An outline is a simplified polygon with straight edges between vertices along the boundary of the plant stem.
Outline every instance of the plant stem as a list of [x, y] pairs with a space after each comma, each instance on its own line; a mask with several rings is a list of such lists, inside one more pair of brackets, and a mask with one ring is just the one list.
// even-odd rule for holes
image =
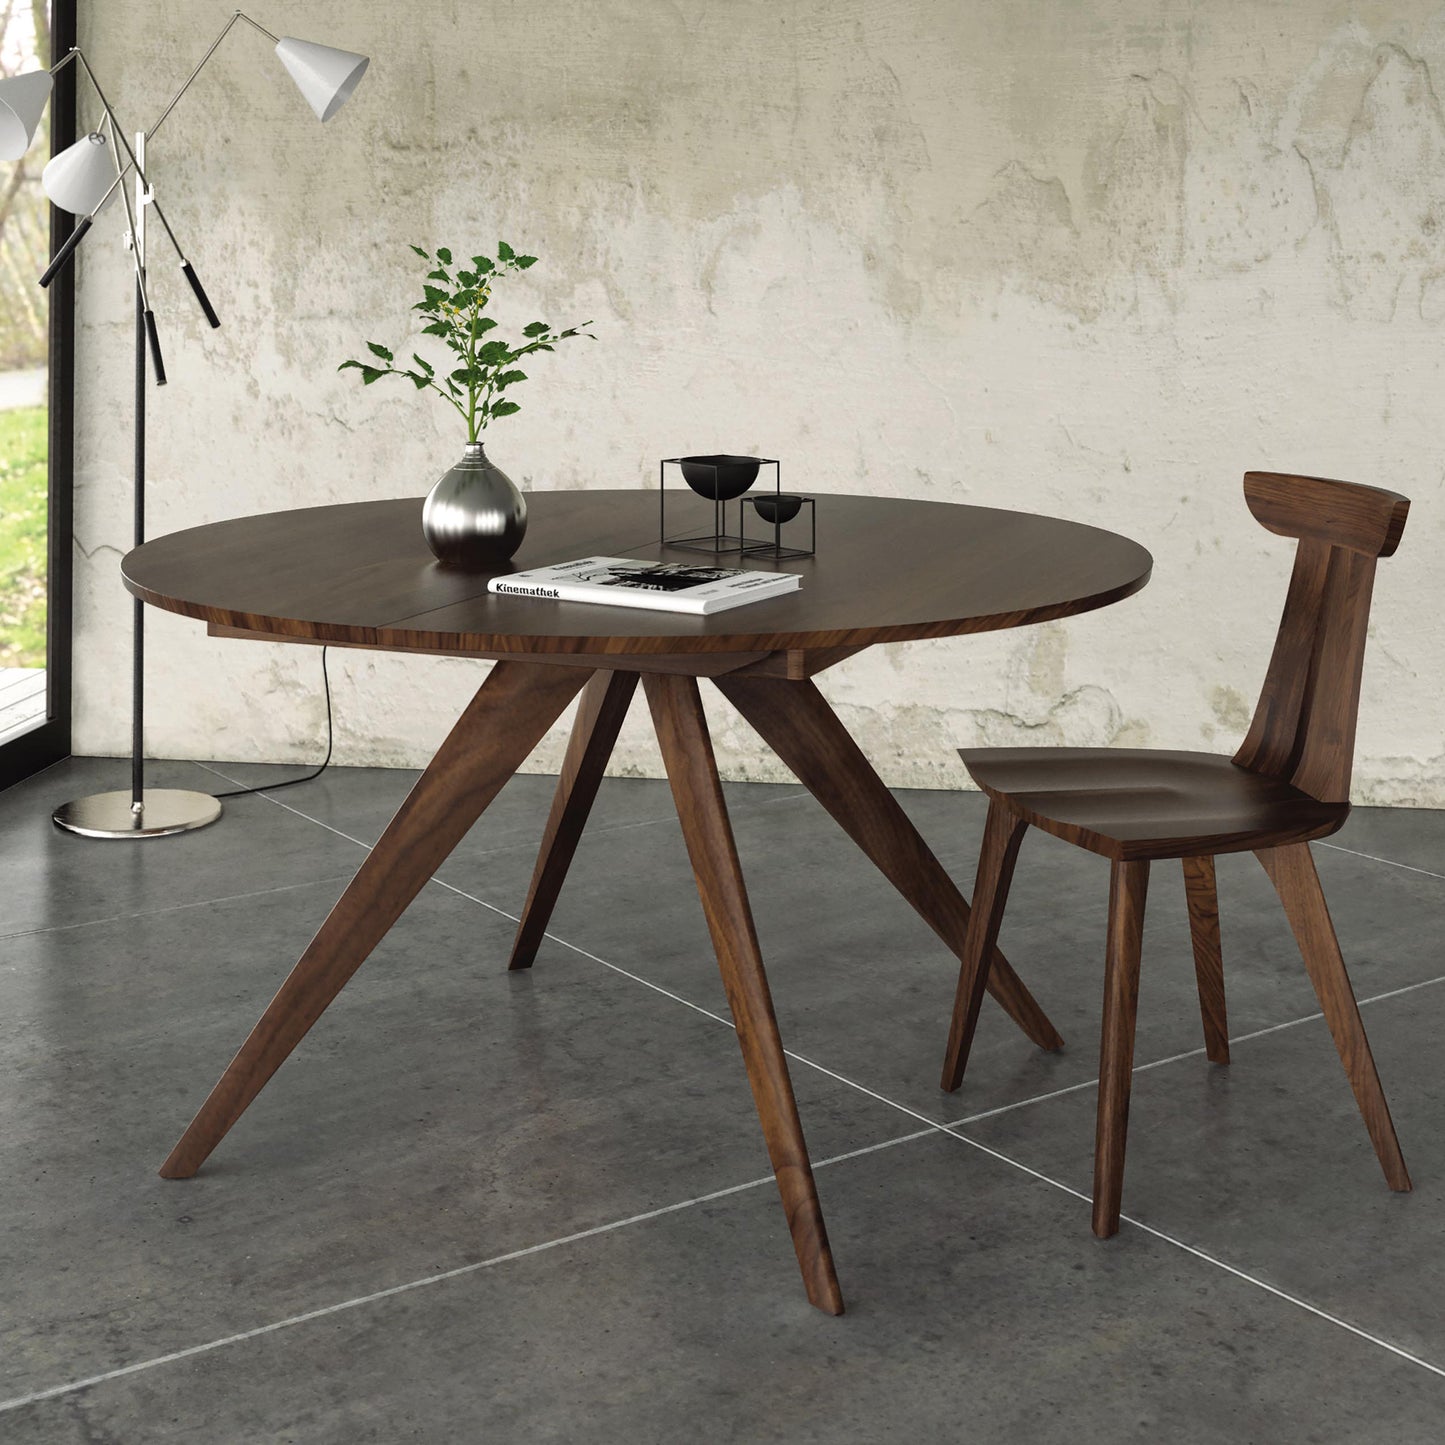
[[468, 370], [468, 410], [467, 414], [469, 443], [475, 444], [477, 440], [476, 413], [477, 393], [478, 389], [473, 379], [476, 362], [475, 357], [475, 338], [476, 322], [479, 310], [478, 299], [480, 292], [480, 285], [474, 289], [471, 311], [467, 325], [467, 344], [466, 355]]

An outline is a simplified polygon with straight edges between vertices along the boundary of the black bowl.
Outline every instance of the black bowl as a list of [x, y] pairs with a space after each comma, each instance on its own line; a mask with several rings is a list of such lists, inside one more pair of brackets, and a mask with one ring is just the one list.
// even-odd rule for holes
[[802, 508], [803, 498], [795, 494], [765, 494], [751, 498], [752, 504], [760, 518], [770, 524], [785, 524], [796, 518]]
[[761, 459], [745, 456], [710, 455], [681, 458], [681, 468], [684, 479], [693, 491], [708, 500], [729, 501], [744, 494], [757, 478]]

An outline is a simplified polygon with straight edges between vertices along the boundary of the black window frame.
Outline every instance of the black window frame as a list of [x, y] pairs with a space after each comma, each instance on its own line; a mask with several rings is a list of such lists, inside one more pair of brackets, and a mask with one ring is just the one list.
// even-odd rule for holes
[[[73, 500], [75, 301], [75, 266], [66, 266], [49, 288], [47, 627], [47, 719], [40, 725], [0, 747], [0, 790], [5, 788], [69, 756], [72, 750]], [[76, 140], [76, 89], [78, 66], [70, 65], [57, 76], [51, 102], [52, 155], [64, 149]], [[77, 44], [77, 0], [51, 0], [51, 64]], [[53, 206], [50, 210], [50, 241], [52, 257], [74, 230], [75, 218]]]

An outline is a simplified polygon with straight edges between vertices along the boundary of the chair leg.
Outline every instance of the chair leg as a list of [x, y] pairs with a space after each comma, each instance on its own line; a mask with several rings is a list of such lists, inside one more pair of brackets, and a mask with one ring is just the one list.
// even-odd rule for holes
[[1017, 855], [1027, 824], [998, 800], [991, 800], [986, 820], [973, 899], [962, 952], [962, 959], [941, 1082], [941, 1089], [951, 1093], [960, 1087], [971, 1047], [1006, 904]]
[[1149, 872], [1149, 862], [1116, 860], [1112, 864], [1094, 1173], [1093, 1233], [1102, 1239], [1116, 1234], [1119, 1225], [1132, 1073], [1143, 923]]
[[1308, 844], [1303, 843], [1256, 851], [1257, 855], [1278, 892], [1390, 1189], [1404, 1193], [1412, 1187], [1374, 1061]]
[[1198, 993], [1208, 1060], [1212, 1063], [1226, 1066], [1230, 1063], [1225, 992], [1214, 858], [1207, 855], [1182, 859]]

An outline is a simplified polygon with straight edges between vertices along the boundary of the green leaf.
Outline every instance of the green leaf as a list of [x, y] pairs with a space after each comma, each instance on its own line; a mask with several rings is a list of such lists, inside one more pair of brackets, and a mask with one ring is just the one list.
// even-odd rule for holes
[[372, 354], [390, 363], [394, 361], [394, 355], [390, 350], [376, 343], [370, 342], [365, 343]]
[[530, 255], [517, 256], [515, 262], [516, 266], [520, 269], [527, 269], [537, 263], [538, 258]]
[[548, 323], [542, 321], [538, 321], [529, 324], [524, 329], [523, 334], [530, 338], [536, 337], [546, 333], [549, 329]]
[[354, 360], [348, 360], [338, 365], [338, 371], [353, 368], [362, 372], [364, 384], [368, 385], [386, 374], [384, 371], [362, 362]]
[[509, 385], [527, 379], [527, 374], [519, 370], [513, 370], [499, 374], [493, 384], [496, 389], [503, 389]]
[[515, 254], [511, 246], [505, 242], [499, 241], [497, 248], [498, 259], [504, 262], [512, 262], [515, 258]]
[[448, 293], [442, 289], [424, 284], [425, 303], [434, 307], [448, 300]]
[[485, 343], [477, 349], [476, 356], [478, 362], [490, 366], [500, 365], [512, 359], [511, 349], [505, 341], [498, 340]]
[[405, 373], [414, 383], [418, 390], [426, 388], [431, 382], [428, 377], [419, 373], [407, 370]]
[[475, 294], [472, 290], [464, 288], [453, 293], [450, 298], [450, 304], [459, 309], [470, 309]]
[[452, 263], [452, 252], [448, 249], [439, 247], [436, 253], [436, 257], [443, 265], [448, 266]]
[[492, 404], [490, 411], [491, 417], [498, 417], [513, 414], [521, 409], [519, 404], [509, 401], [497, 401]]
[[428, 273], [427, 279], [431, 280], [435, 280], [449, 284], [453, 284], [453, 279], [445, 269], [438, 268]]
[[468, 384], [471, 380], [472, 372], [470, 367], [462, 367], [455, 370], [450, 373], [450, 379], [463, 385]]
[[493, 318], [480, 316], [472, 324], [472, 335], [474, 339], [479, 338], [488, 331], [495, 328], [498, 324]]
[[446, 337], [450, 334], [451, 328], [448, 323], [441, 321], [435, 321], [422, 329], [422, 334], [429, 334]]
[[477, 256], [472, 258], [473, 263], [478, 273], [484, 275], [495, 271], [495, 263], [489, 258], [482, 256]]
[[434, 375], [434, 367], [418, 354], [413, 353], [413, 359], [421, 370], [425, 372], [428, 377]]
[[467, 288], [475, 288], [478, 282], [478, 278], [475, 272], [463, 270], [459, 270], [457, 274], [457, 281], [463, 286]]
[[425, 259], [431, 259], [428, 252], [416, 245], [412, 244], [410, 247], [415, 253]]

